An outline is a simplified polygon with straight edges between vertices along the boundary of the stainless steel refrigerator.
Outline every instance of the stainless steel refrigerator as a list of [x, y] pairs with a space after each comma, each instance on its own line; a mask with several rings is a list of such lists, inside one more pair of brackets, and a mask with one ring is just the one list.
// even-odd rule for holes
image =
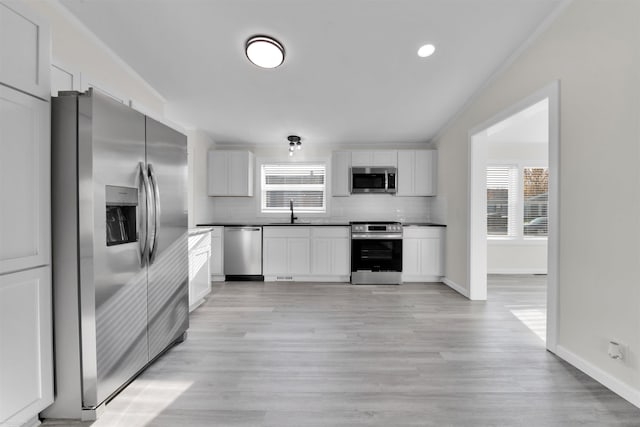
[[187, 160], [186, 136], [94, 90], [85, 93], [63, 92], [52, 100], [52, 183], [55, 382], [55, 402], [42, 414], [48, 418], [95, 419], [101, 405], [128, 383], [167, 348], [185, 338], [188, 325]]

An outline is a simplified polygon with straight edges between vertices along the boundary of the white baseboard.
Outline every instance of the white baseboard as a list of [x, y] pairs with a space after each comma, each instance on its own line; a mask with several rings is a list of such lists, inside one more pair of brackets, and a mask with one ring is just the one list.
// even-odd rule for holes
[[464, 296], [468, 298], [470, 298], [469, 294], [469, 290], [466, 289], [460, 285], [445, 277], [445, 278], [441, 281], [452, 289]]
[[211, 277], [211, 281], [214, 282], [224, 282], [225, 280], [225, 275], [213, 275], [212, 273]]
[[402, 279], [403, 283], [422, 282], [442, 282], [442, 276], [428, 275], [404, 275], [403, 273]]
[[600, 368], [585, 360], [579, 356], [560, 345], [557, 345], [556, 354], [561, 358], [614, 392], [640, 409], [640, 390], [636, 389], [614, 377]]
[[[264, 275], [264, 282], [323, 282], [346, 283], [350, 283], [350, 276], [310, 275], [290, 276]], [[286, 279], [283, 279], [284, 276]]]
[[532, 269], [524, 268], [520, 269], [504, 268], [499, 268], [495, 269], [488, 269], [488, 274], [505, 274], [509, 275], [528, 274], [547, 274], [547, 269]]

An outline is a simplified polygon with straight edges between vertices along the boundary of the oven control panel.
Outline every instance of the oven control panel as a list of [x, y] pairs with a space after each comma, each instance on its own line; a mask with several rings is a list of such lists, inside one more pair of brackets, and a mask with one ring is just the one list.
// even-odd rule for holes
[[393, 223], [391, 224], [352, 224], [352, 231], [359, 233], [374, 233], [378, 232], [387, 233], [391, 232], [394, 233], [402, 233], [402, 225], [399, 223]]
[[398, 222], [381, 223], [351, 223], [351, 231], [352, 239], [402, 239], [402, 224]]

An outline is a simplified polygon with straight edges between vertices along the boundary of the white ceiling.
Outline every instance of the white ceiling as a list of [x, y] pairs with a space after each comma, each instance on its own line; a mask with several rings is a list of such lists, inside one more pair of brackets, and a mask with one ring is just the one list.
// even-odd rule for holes
[[[136, 0], [60, 0], [64, 5], [167, 99], [173, 119], [204, 130], [220, 143], [286, 143], [286, 135], [299, 134], [305, 143], [408, 143], [429, 141], [491, 75], [563, 0]], [[244, 42], [254, 34], [272, 35], [286, 47], [285, 63], [274, 70], [261, 69], [249, 63], [244, 54]], [[416, 51], [423, 43], [433, 43], [437, 50], [431, 58], [418, 58]]]

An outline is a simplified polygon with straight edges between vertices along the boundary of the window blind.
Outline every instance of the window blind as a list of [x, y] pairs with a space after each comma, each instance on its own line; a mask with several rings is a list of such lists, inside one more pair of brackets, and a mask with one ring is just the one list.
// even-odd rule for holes
[[506, 166], [493, 166], [487, 167], [487, 232], [489, 236], [515, 236], [517, 228], [515, 215], [517, 199], [517, 167], [512, 165]]
[[322, 164], [263, 164], [261, 170], [261, 191], [262, 195], [261, 208], [262, 212], [282, 213], [289, 212], [291, 199], [293, 203], [295, 212], [322, 213], [326, 211], [326, 166]]

